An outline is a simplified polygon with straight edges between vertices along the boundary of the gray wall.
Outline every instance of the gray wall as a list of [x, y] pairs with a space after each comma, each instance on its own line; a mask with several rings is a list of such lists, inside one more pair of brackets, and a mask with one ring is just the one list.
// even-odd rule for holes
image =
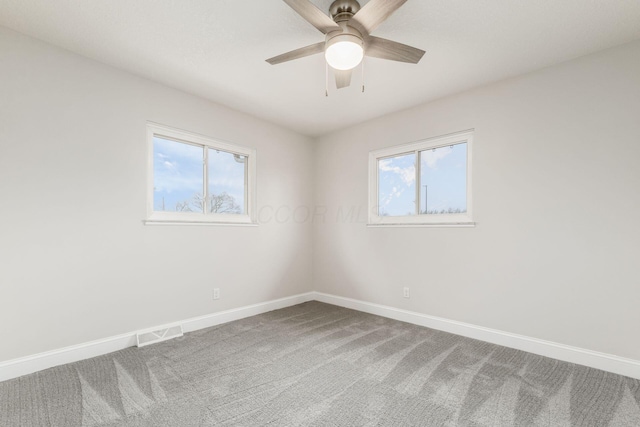
[[[319, 139], [316, 149], [316, 203], [327, 208], [327, 221], [315, 223], [314, 256], [314, 286], [317, 291], [348, 297], [640, 360], [638, 340], [640, 289], [640, 166], [640, 41], [514, 79], [497, 83], [384, 117]], [[473, 188], [475, 228], [366, 228], [368, 151], [474, 128]], [[411, 288], [411, 299], [402, 299], [402, 287]]]
[[[141, 223], [146, 214], [146, 120], [257, 148], [258, 208], [306, 205], [312, 205], [312, 140], [221, 106], [151, 82], [0, 28], [0, 301], [1, 361], [218, 311], [274, 299], [311, 290], [311, 225], [306, 223], [267, 221], [258, 227], [188, 226], [146, 226]], [[212, 288], [221, 287], [221, 300], [212, 301]]]

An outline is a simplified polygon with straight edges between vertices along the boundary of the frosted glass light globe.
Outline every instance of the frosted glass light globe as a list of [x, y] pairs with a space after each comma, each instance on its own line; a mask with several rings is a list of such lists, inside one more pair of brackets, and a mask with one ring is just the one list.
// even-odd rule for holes
[[364, 52], [361, 40], [351, 35], [345, 34], [334, 38], [329, 42], [325, 52], [325, 57], [328, 65], [337, 70], [349, 70], [354, 68], [363, 60]]

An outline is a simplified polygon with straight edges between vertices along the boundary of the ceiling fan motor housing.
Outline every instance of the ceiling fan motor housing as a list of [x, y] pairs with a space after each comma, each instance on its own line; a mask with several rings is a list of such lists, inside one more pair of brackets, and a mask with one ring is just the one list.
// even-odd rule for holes
[[325, 50], [335, 43], [343, 41], [347, 41], [355, 43], [363, 46], [363, 38], [360, 32], [350, 26], [344, 25], [342, 31], [337, 31], [331, 32], [326, 35], [326, 39]]

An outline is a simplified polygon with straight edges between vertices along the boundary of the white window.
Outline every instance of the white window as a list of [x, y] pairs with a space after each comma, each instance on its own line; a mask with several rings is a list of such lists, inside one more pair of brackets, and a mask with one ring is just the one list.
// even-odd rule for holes
[[370, 152], [369, 161], [369, 225], [473, 225], [471, 213], [471, 167], [473, 132], [468, 131]]
[[254, 223], [255, 195], [255, 150], [183, 131], [155, 124], [147, 124], [147, 133], [149, 156], [148, 175], [148, 214], [147, 223], [210, 223], [249, 224]]

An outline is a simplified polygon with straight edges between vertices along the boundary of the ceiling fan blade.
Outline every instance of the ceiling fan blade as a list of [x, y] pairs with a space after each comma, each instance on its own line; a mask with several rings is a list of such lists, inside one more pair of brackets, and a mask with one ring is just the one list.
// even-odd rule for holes
[[349, 86], [351, 82], [352, 70], [335, 70], [334, 68], [334, 72], [336, 81], [336, 85], [337, 89], [340, 89]]
[[325, 41], [297, 49], [274, 57], [268, 59], [265, 61], [271, 64], [271, 65], [275, 65], [281, 63], [324, 52]]
[[387, 39], [370, 36], [366, 39], [365, 50], [365, 55], [367, 56], [396, 61], [417, 64], [426, 52], [420, 49], [396, 42]]
[[369, 34], [383, 22], [396, 10], [404, 4], [408, 0], [371, 0], [350, 19], [349, 24], [357, 29], [362, 33]]
[[302, 17], [320, 31], [325, 34], [326, 34], [332, 31], [342, 31], [342, 28], [335, 23], [330, 17], [325, 14], [308, 0], [283, 0]]

